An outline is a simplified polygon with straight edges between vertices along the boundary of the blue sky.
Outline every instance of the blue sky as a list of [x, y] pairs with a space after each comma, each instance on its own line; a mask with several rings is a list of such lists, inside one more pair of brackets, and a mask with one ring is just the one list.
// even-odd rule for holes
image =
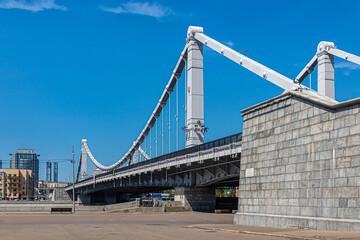
[[[85, 0], [81, 1], [59, 0], [0, 0], [0, 113], [0, 159], [9, 160], [9, 154], [19, 148], [36, 148], [41, 160], [70, 158], [73, 144], [78, 159], [82, 138], [87, 138], [89, 146], [97, 159], [105, 165], [115, 162], [124, 154], [140, 132], [157, 102], [171, 74], [185, 43], [188, 25], [202, 26], [207, 35], [239, 51], [248, 49], [247, 56], [293, 79], [315, 54], [317, 45], [322, 40], [334, 42], [339, 49], [360, 55], [360, 32], [359, 1], [203, 1], [157, 1]], [[242, 124], [240, 110], [280, 94], [282, 90], [251, 73], [209, 49], [204, 48], [205, 124], [209, 129], [205, 140], [212, 140], [236, 133], [241, 132]], [[336, 97], [338, 101], [360, 97], [360, 67], [336, 58]], [[60, 180], [69, 179], [71, 167], [70, 163], [60, 163]], [[183, 94], [179, 94], [180, 104], [180, 127], [184, 126], [183, 121]], [[184, 93], [184, 78], [179, 83], [179, 92]], [[41, 163], [40, 178], [44, 178], [45, 164]], [[175, 138], [174, 118], [172, 118], [172, 143]], [[316, 74], [313, 74], [313, 86], [316, 90]], [[184, 137], [180, 134], [181, 148]], [[171, 107], [174, 116], [175, 104]]]

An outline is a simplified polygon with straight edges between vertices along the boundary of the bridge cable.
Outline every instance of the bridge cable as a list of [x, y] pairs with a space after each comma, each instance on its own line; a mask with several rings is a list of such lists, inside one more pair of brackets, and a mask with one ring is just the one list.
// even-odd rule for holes
[[[185, 118], [184, 116], [185, 124], [184, 126], [186, 129], [187, 125], [187, 81], [188, 77], [187, 70], [188, 66], [187, 66], [188, 64], [186, 60], [185, 67], [185, 91], [184, 102], [185, 102], [184, 106], [184, 110]], [[185, 134], [185, 146], [186, 148], [187, 133], [186, 131]]]
[[[146, 135], [144, 143], [145, 145], [145, 154], [147, 154], [147, 137]], [[146, 160], [145, 156], [144, 158], [144, 162]]]
[[172, 152], [171, 151], [171, 96], [169, 92], [169, 119], [168, 128], [169, 132], [168, 136], [169, 144], [169, 151], [168, 153]]
[[176, 151], [178, 151], [179, 147], [179, 122], [178, 124], [179, 116], [179, 105], [178, 92], [179, 84], [177, 81], [176, 88]]
[[150, 151], [150, 159], [152, 156], [152, 127], [150, 130], [150, 141], [149, 145]]
[[162, 112], [162, 133], [161, 131], [162, 137], [162, 155], [164, 155], [164, 113], [162, 110], [161, 114]]
[[156, 135], [155, 139], [156, 149], [156, 157], [158, 157], [158, 118], [156, 121]]

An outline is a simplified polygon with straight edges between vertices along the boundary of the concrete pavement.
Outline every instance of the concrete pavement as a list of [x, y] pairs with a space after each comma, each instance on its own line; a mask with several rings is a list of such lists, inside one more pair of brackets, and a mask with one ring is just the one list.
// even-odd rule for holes
[[360, 233], [354, 232], [335, 232], [309, 230], [264, 228], [236, 226], [232, 224], [233, 220], [233, 214], [217, 214], [185, 212], [181, 213], [126, 214], [99, 212], [89, 212], [85, 213], [70, 214], [26, 213], [0, 213], [0, 239], [9, 240], [25, 240], [45, 239], [49, 240], [60, 239], [74, 240], [111, 239], [203, 239], [211, 240], [228, 239], [239, 239], [262, 240], [280, 239], [279, 237], [298, 239], [296, 235], [303, 239], [311, 239], [315, 236], [315, 239], [335, 239], [342, 234], [342, 239], [360, 239]]
[[310, 229], [292, 228], [280, 228], [262, 227], [248, 226], [229, 224], [200, 224], [198, 225], [189, 225], [188, 228], [205, 230], [212, 231], [221, 231], [230, 233], [241, 234], [246, 234], [256, 236], [263, 236], [281, 238], [290, 239], [297, 240], [295, 239], [302, 240], [328, 239], [336, 240], [353, 239], [360, 239], [360, 232], [352, 231], [330, 231]]

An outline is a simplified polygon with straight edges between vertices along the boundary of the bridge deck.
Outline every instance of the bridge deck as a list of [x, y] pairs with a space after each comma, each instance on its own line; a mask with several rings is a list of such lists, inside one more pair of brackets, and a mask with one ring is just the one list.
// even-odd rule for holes
[[[169, 169], [172, 167], [178, 167], [185, 164], [190, 164], [193, 162], [203, 162], [212, 159], [218, 159], [221, 157], [234, 155], [234, 156], [241, 153], [241, 147], [242, 133], [240, 133], [199, 145], [163, 155], [152, 159], [114, 170], [103, 173], [81, 181], [75, 184], [75, 188], [85, 187], [94, 184], [136, 175], [141, 174], [145, 174], [149, 172], [158, 171], [165, 168]], [[72, 185], [66, 188], [67, 191], [72, 189]]]

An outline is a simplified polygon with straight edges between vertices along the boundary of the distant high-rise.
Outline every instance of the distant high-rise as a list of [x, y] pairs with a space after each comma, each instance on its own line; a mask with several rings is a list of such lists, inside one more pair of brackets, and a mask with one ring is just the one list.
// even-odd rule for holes
[[52, 169], [52, 164], [49, 160], [47, 163], [46, 161], [46, 181], [51, 181], [52, 177], [51, 179], [52, 170], [51, 167]]
[[[13, 169], [21, 169], [32, 170], [33, 176], [33, 187], [37, 187], [37, 185], [39, 178], [39, 159], [36, 157], [41, 156], [36, 154], [34, 149], [18, 149], [16, 153], [10, 154], [12, 157], [10, 160], [10, 168]], [[34, 188], [32, 188], [32, 191], [34, 191]]]
[[54, 162], [53, 168], [54, 166], [53, 171], [53, 182], [58, 182], [58, 162]]
[[2, 169], [2, 160], [0, 160], [0, 169]]

